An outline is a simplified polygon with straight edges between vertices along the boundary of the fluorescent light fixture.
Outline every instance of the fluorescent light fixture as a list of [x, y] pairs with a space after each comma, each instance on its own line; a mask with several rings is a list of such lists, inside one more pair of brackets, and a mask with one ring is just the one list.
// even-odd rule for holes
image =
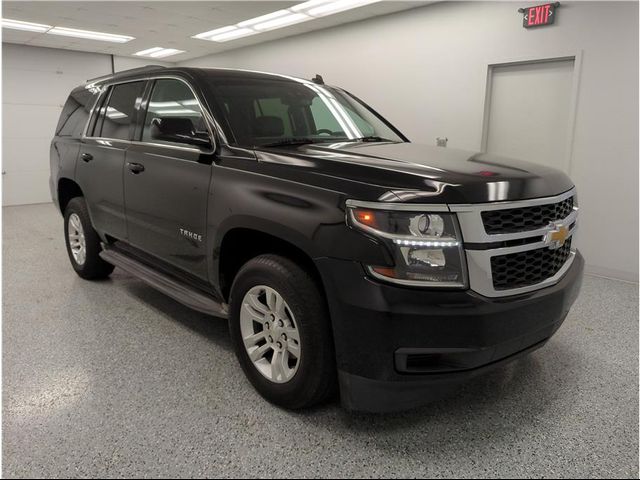
[[334, 3], [333, 0], [309, 0], [309, 1], [295, 5], [289, 9], [294, 12], [307, 11], [312, 8], [321, 5], [329, 3]]
[[244, 21], [238, 23], [237, 26], [242, 28], [249, 27], [253, 26], [253, 25], [257, 24], [285, 16], [291, 14], [291, 12], [287, 10], [281, 10], [257, 17]]
[[153, 58], [162, 58], [182, 53], [186, 52], [185, 51], [169, 48], [164, 48], [159, 51], [150, 54], [149, 56]]
[[338, 0], [313, 7], [305, 12], [312, 16], [324, 16], [333, 14], [377, 2], [378, 0]]
[[145, 56], [153, 58], [161, 58], [170, 56], [175, 55], [180, 53], [184, 53], [184, 51], [175, 49], [159, 47], [155, 47], [134, 53], [134, 55], [139, 56]]
[[194, 38], [219, 42], [223, 42], [288, 26], [328, 15], [337, 13], [377, 2], [382, 0], [310, 0], [286, 9], [276, 11], [257, 17], [242, 21], [234, 25], [227, 26], [192, 36]]
[[2, 28], [29, 31], [39, 33], [45, 33], [64, 36], [119, 43], [125, 43], [136, 38], [129, 36], [121, 35], [90, 31], [40, 24], [2, 18]]
[[134, 39], [136, 37], [121, 35], [90, 31], [60, 27], [55, 27], [47, 31], [47, 33], [57, 35], [88, 39], [92, 40], [105, 41], [117, 43], [125, 43]]
[[2, 28], [20, 30], [40, 33], [44, 33], [51, 29], [53, 26], [41, 24], [21, 21], [2, 18]]
[[227, 27], [223, 27], [209, 31], [198, 34], [194, 36], [191, 38], [208, 39], [215, 36], [235, 30], [239, 27], [235, 26], [225, 26]]
[[274, 29], [280, 28], [309, 20], [311, 20], [310, 16], [300, 13], [294, 13], [288, 12], [289, 14], [285, 16], [274, 19], [264, 22], [256, 24], [253, 28], [259, 31], [266, 31]]
[[211, 34], [206, 37], [198, 36], [196, 38], [202, 38], [208, 40], [219, 42], [223, 42], [247, 36], [253, 35], [259, 32], [249, 28], [240, 28], [236, 26], [228, 27], [210, 32]]
[[147, 56], [153, 53], [158, 52], [163, 50], [163, 48], [161, 47], [155, 47], [134, 53], [134, 55], [141, 56]]

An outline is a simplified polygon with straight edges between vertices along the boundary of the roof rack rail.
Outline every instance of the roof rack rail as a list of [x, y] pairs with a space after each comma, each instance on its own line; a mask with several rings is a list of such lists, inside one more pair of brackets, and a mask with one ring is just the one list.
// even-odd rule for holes
[[147, 65], [142, 67], [120, 71], [118, 72], [86, 80], [86, 83], [93, 83], [109, 79], [113, 79], [121, 77], [127, 75], [142, 73], [149, 71], [166, 68], [161, 65]]

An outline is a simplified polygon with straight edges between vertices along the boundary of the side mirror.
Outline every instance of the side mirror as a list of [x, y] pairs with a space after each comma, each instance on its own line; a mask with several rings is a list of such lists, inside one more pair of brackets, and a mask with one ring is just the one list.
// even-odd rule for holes
[[202, 136], [197, 133], [191, 119], [187, 117], [155, 117], [151, 122], [150, 135], [152, 139], [193, 145], [205, 148], [212, 148], [211, 140], [206, 136]]

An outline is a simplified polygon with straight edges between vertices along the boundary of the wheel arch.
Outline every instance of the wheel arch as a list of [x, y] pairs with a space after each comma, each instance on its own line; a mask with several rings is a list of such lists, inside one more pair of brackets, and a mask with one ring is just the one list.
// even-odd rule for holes
[[72, 198], [79, 197], [83, 197], [84, 194], [78, 183], [71, 179], [64, 177], [59, 179], [57, 187], [58, 201], [58, 205], [60, 210], [63, 214], [69, 202]]
[[296, 241], [295, 237], [284, 235], [281, 226], [276, 233], [270, 229], [263, 229], [251, 227], [236, 226], [227, 230], [221, 238], [219, 246], [215, 249], [214, 258], [214, 273], [217, 277], [219, 289], [224, 299], [228, 301], [231, 287], [234, 279], [241, 267], [252, 258], [264, 254], [274, 254], [283, 256], [297, 263], [307, 270], [317, 283], [323, 295], [325, 294], [321, 275], [313, 259], [314, 255], [304, 243]]

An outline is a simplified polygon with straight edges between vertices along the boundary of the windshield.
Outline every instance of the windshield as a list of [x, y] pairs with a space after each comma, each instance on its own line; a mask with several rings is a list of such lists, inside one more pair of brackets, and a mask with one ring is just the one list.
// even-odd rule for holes
[[403, 138], [361, 102], [342, 90], [308, 82], [298, 82], [274, 79], [236, 78], [230, 79], [214, 79], [215, 98], [228, 123], [225, 127], [227, 136], [240, 146], [251, 147], [257, 146], [354, 141], [381, 141], [404, 142]]

